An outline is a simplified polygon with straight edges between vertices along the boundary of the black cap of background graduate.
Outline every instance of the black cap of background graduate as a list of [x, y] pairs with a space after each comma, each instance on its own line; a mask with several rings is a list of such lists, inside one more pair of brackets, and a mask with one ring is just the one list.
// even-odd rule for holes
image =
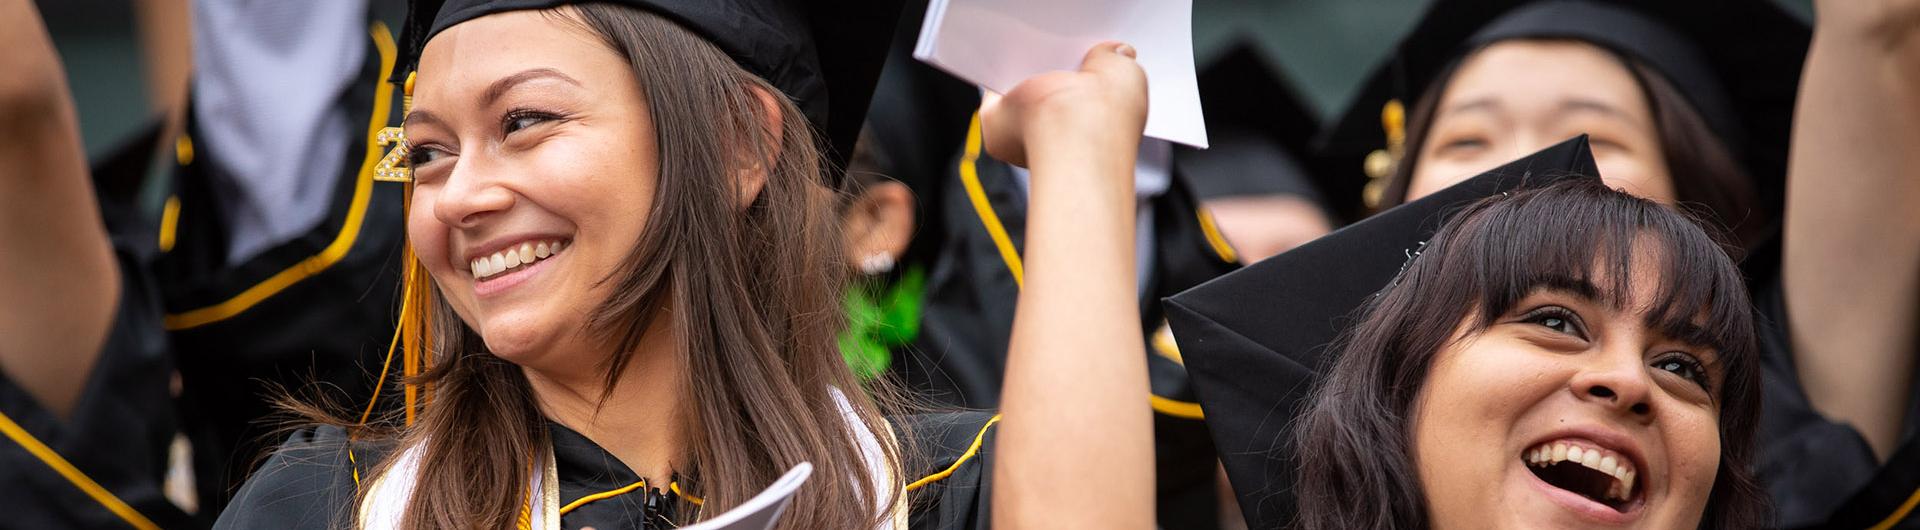
[[[831, 184], [837, 184], [858, 134], [900, 13], [898, 0], [844, 0], [799, 2], [783, 0], [597, 0], [642, 9], [672, 20], [718, 46], [745, 69], [763, 78], [792, 99], [827, 142]], [[414, 71], [425, 43], [447, 27], [489, 14], [516, 10], [543, 9], [584, 2], [577, 0], [413, 0], [400, 38], [401, 52], [390, 80], [400, 84]]]
[[1167, 315], [1201, 404], [1216, 447], [1251, 529], [1286, 528], [1296, 514], [1292, 489], [1296, 466], [1289, 443], [1291, 425], [1304, 406], [1319, 372], [1332, 362], [1327, 347], [1349, 326], [1358, 308], [1390, 283], [1417, 250], [1455, 210], [1471, 201], [1525, 187], [1543, 185], [1569, 178], [1599, 177], [1585, 136], [1580, 136], [1500, 167], [1413, 202], [1392, 208], [1297, 248], [1220, 277], [1165, 300]]
[[[1752, 176], [1764, 208], [1778, 213], [1784, 190], [1785, 164], [1798, 81], [1812, 33], [1808, 24], [1769, 0], [1436, 0], [1387, 61], [1376, 68], [1321, 144], [1332, 153], [1362, 153], [1386, 147], [1404, 137], [1406, 131], [1391, 131], [1383, 114], [1389, 104], [1410, 110], [1424, 92], [1438, 88], [1436, 77], [1449, 72], [1468, 51], [1502, 40], [1534, 38], [1578, 40], [1588, 42], [1643, 63], [1675, 87]], [[1390, 173], [1383, 156], [1368, 162], [1368, 174]]]
[[1250, 39], [1233, 42], [1218, 57], [1198, 67], [1197, 82], [1213, 147], [1205, 150], [1177, 147], [1173, 160], [1198, 199], [1261, 195], [1294, 195], [1320, 206], [1333, 216], [1336, 226], [1345, 220], [1357, 219], [1363, 211], [1359, 196], [1364, 180], [1353, 177], [1349, 168], [1358, 163], [1358, 157], [1336, 159], [1319, 155], [1313, 143], [1321, 131], [1321, 121], [1271, 57], [1263, 53]]

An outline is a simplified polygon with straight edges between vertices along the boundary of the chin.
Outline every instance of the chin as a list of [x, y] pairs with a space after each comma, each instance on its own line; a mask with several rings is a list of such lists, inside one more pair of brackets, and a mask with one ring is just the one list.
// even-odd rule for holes
[[495, 322], [479, 333], [488, 351], [494, 355], [513, 363], [524, 365], [538, 357], [539, 352], [544, 351], [551, 342], [551, 326], [540, 326], [530, 322], [520, 321]]

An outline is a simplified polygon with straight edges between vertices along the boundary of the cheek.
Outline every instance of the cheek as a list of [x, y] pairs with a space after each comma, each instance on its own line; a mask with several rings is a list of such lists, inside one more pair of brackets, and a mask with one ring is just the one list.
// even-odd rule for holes
[[406, 233], [408, 242], [422, 263], [437, 277], [447, 272], [449, 259], [446, 227], [432, 213], [438, 198], [434, 188], [415, 188], [406, 216]]
[[1474, 496], [1495, 491], [1487, 485], [1510, 467], [1519, 452], [1508, 435], [1532, 403], [1538, 402], [1537, 375], [1511, 353], [1482, 341], [1467, 341], [1463, 347], [1448, 347], [1436, 356], [1414, 409], [1413, 438], [1423, 487], [1439, 508], [1453, 497]]
[[1702, 409], [1690, 409], [1683, 413], [1669, 414], [1662, 424], [1671, 461], [1673, 495], [1692, 501], [1678, 504], [1704, 507], [1713, 486], [1720, 463], [1721, 445], [1717, 422], [1712, 412]]

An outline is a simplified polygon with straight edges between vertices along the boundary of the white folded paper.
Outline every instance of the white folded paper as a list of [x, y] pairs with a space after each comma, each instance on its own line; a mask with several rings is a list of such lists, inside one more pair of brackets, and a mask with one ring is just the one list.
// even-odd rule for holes
[[809, 478], [812, 468], [810, 463], [802, 462], [791, 469], [765, 490], [733, 509], [706, 521], [681, 528], [681, 530], [770, 530], [779, 520], [780, 516], [791, 501], [793, 493]]
[[1053, 70], [1076, 70], [1086, 51], [1101, 41], [1122, 41], [1134, 47], [1149, 83], [1149, 106], [1144, 135], [1202, 148], [1208, 145], [1193, 61], [1191, 30], [1191, 0], [931, 0], [913, 56], [974, 84], [1005, 94], [1024, 79]]

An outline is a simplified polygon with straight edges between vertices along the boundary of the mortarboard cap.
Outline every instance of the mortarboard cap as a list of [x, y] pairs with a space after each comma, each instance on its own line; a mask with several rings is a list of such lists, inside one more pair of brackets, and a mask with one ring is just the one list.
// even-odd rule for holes
[[1598, 172], [1584, 135], [1510, 163], [1413, 202], [1398, 206], [1294, 249], [1200, 285], [1167, 299], [1166, 312], [1223, 464], [1251, 529], [1283, 528], [1295, 514], [1292, 483], [1295, 472], [1289, 430], [1308, 399], [1319, 370], [1331, 364], [1327, 348], [1345, 329], [1358, 308], [1390, 283], [1421, 244], [1437, 230], [1451, 212], [1472, 201], [1523, 187], [1538, 186], [1569, 178], [1598, 178]]
[[1501, 40], [1528, 38], [1572, 39], [1588, 42], [1636, 60], [1659, 72], [1684, 96], [1733, 155], [1742, 160], [1768, 210], [1779, 212], [1794, 102], [1811, 34], [1809, 25], [1769, 0], [1711, 0], [1689, 1], [1643, 0], [1437, 0], [1386, 60], [1366, 80], [1337, 123], [1320, 141], [1329, 152], [1355, 154], [1384, 147], [1394, 135], [1383, 128], [1383, 111], [1392, 101], [1408, 108], [1467, 52]]
[[[855, 143], [900, 12], [899, 2], [890, 0], [839, 0], [828, 2], [793, 2], [777, 0], [600, 0], [642, 9], [672, 20], [715, 44], [744, 68], [768, 81], [792, 100], [827, 142], [830, 178], [837, 182]], [[544, 9], [578, 3], [582, 0], [413, 0], [400, 38], [401, 54], [390, 80], [401, 83], [414, 71], [425, 43], [447, 27], [488, 14], [527, 9]]]

